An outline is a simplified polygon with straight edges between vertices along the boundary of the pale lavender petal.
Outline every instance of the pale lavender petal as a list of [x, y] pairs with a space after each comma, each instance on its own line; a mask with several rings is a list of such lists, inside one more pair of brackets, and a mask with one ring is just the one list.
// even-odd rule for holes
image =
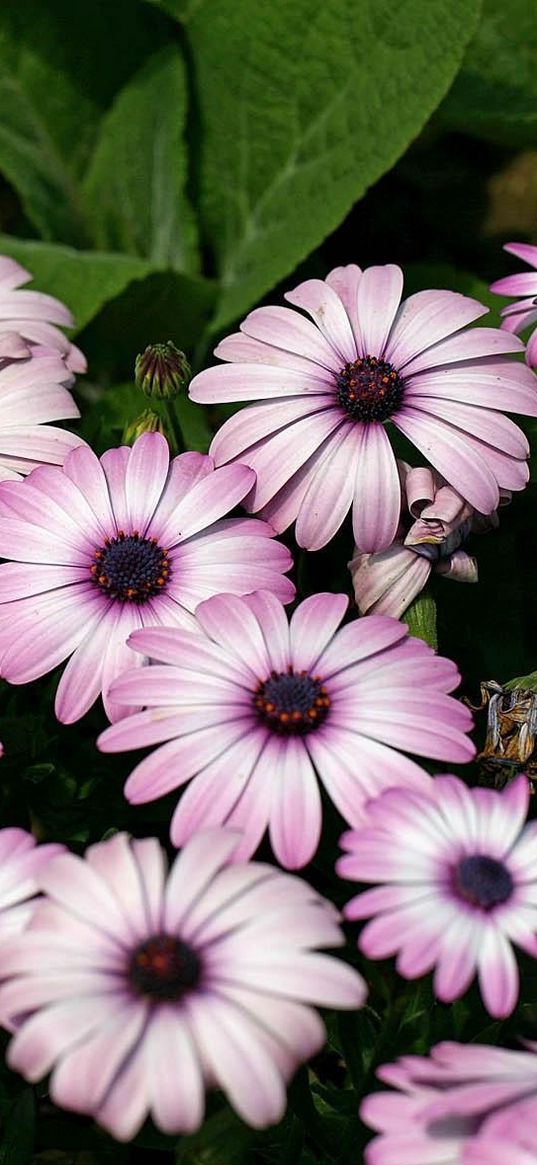
[[321, 368], [317, 366], [321, 375], [312, 376], [307, 372], [301, 372], [294, 369], [243, 363], [237, 365], [227, 364], [205, 370], [194, 377], [189, 387], [190, 398], [199, 403], [216, 403], [222, 401], [246, 401], [254, 399], [269, 399], [273, 397], [290, 397], [303, 394], [314, 395], [318, 393], [326, 393], [326, 388], [332, 385], [332, 375], [326, 371], [323, 375]]
[[333, 394], [319, 395], [312, 400], [302, 397], [292, 397], [288, 399], [266, 402], [260, 405], [252, 405], [242, 409], [223, 424], [213, 439], [211, 446], [211, 454], [219, 465], [237, 458], [255, 444], [298, 420], [320, 413], [334, 406]]
[[317, 780], [303, 740], [291, 737], [277, 742], [279, 746], [274, 776], [275, 784], [273, 804], [269, 823], [270, 839], [277, 860], [287, 869], [297, 869], [307, 864], [312, 858], [319, 844], [322, 825], [322, 806]]
[[336, 632], [348, 606], [348, 600], [345, 595], [339, 594], [319, 593], [304, 600], [296, 609], [291, 618], [290, 627], [290, 647], [292, 664], [296, 671], [313, 671], [319, 657]]
[[516, 1006], [519, 993], [519, 979], [516, 961], [511, 944], [498, 928], [491, 925], [483, 934], [478, 953], [478, 972], [480, 987], [484, 1002], [490, 1014], [496, 1018], [504, 1018], [510, 1015]]
[[485, 462], [478, 457], [465, 435], [445, 424], [435, 422], [434, 417], [406, 405], [394, 418], [394, 423], [416, 446], [455, 488], [481, 513], [488, 514], [497, 508], [499, 501], [499, 492], [496, 480]]
[[340, 372], [341, 363], [333, 348], [324, 338], [320, 330], [303, 317], [300, 313], [284, 307], [266, 306], [251, 311], [241, 325], [241, 331], [254, 338], [290, 352], [303, 356], [331, 371]]
[[283, 428], [264, 441], [262, 440], [240, 455], [244, 460], [256, 473], [257, 479], [247, 500], [247, 508], [254, 511], [261, 509], [308, 459], [320, 449], [324, 441], [341, 428], [347, 428], [347, 422], [339, 409], [333, 408], [307, 417]]
[[447, 291], [425, 290], [411, 296], [403, 302], [396, 316], [383, 357], [399, 369], [419, 354], [487, 313], [488, 309], [476, 301], [460, 294]]
[[434, 344], [419, 355], [410, 357], [399, 369], [405, 379], [429, 368], [436, 368], [458, 362], [508, 353], [521, 353], [525, 347], [518, 338], [501, 329], [480, 327], [472, 330], [467, 330]]
[[361, 356], [371, 355], [380, 357], [384, 355], [385, 346], [400, 303], [403, 287], [403, 273], [398, 266], [391, 264], [381, 266], [372, 266], [364, 270], [358, 287], [357, 308], [361, 337]]
[[204, 1113], [204, 1090], [201, 1066], [188, 1023], [173, 1006], [165, 1006], [158, 1009], [151, 1018], [145, 1042], [145, 1052], [148, 1089], [155, 1123], [165, 1133], [192, 1133], [201, 1125]]
[[308, 312], [317, 326], [333, 348], [336, 354], [344, 364], [355, 360], [358, 354], [350, 322], [344, 307], [336, 292], [324, 281], [317, 279], [310, 279], [300, 284], [293, 290], [285, 293], [285, 298], [294, 305]]
[[382, 425], [374, 423], [362, 426], [362, 443], [357, 458], [352, 519], [355, 541], [362, 550], [368, 552], [381, 551], [391, 544], [396, 535], [400, 519], [401, 499], [400, 481], [396, 460], [386, 433]]
[[298, 545], [311, 550], [319, 549], [327, 544], [341, 526], [352, 504], [354, 489], [352, 468], [359, 453], [361, 442], [360, 429], [351, 424], [342, 426], [326, 443], [318, 456], [317, 471], [313, 476], [306, 490], [298, 513], [295, 532]]

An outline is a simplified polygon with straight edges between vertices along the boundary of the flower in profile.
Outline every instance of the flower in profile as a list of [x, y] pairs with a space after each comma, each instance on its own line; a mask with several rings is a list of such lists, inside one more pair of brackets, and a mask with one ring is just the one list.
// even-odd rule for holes
[[362, 930], [358, 944], [367, 957], [377, 959], [397, 954], [397, 971], [407, 979], [415, 979], [434, 969], [434, 992], [439, 999], [448, 1003], [463, 995], [477, 972], [483, 1002], [491, 1015], [498, 1018], [510, 1015], [516, 1004], [520, 985], [512, 943], [537, 958], [537, 822], [524, 826], [529, 800], [528, 780], [521, 775], [501, 792], [485, 788], [470, 789], [454, 776], [440, 776], [424, 790], [405, 788], [387, 790], [368, 805], [366, 825], [343, 836], [342, 843], [348, 852], [336, 865], [340, 876], [357, 881], [378, 883], [377, 887], [359, 894], [346, 905], [345, 916], [351, 920], [373, 918]]
[[[55, 298], [37, 291], [19, 289], [33, 277], [10, 257], [0, 256], [0, 366], [6, 361], [16, 361], [30, 357], [37, 346], [57, 352], [63, 359], [68, 370], [74, 373], [86, 372], [86, 360], [81, 351], [60, 331], [60, 327], [72, 327], [74, 321], [68, 309]], [[59, 414], [65, 416], [79, 415], [77, 413]]]
[[[428, 1057], [404, 1056], [394, 1063], [382, 1065], [376, 1072], [380, 1080], [398, 1091], [383, 1091], [367, 1096], [361, 1106], [360, 1114], [365, 1123], [379, 1133], [365, 1150], [366, 1165], [503, 1165], [507, 1161], [527, 1165], [534, 1161], [537, 1142], [535, 1115], [537, 1111], [537, 1044], [528, 1044], [525, 1051], [514, 1051], [485, 1045], [444, 1042], [432, 1048]], [[509, 1145], [508, 1151], [501, 1159], [493, 1146]]]
[[[477, 562], [461, 546], [470, 534], [484, 531], [498, 525], [498, 516], [495, 510], [489, 517], [479, 514], [434, 470], [427, 466], [411, 468], [406, 462], [398, 461], [403, 501], [400, 523], [396, 538], [390, 547], [375, 554], [364, 553], [357, 547], [349, 564], [358, 608], [362, 614], [377, 613], [399, 618], [424, 587], [432, 571], [458, 582], [478, 582]], [[500, 504], [505, 504], [511, 499], [508, 491], [500, 491]]]
[[215, 469], [211, 457], [193, 452], [182, 454], [170, 463], [167, 443], [158, 433], [145, 433], [129, 448], [110, 449], [99, 459], [86, 444], [70, 452], [62, 469], [41, 466], [22, 482], [0, 482], [0, 555], [16, 560], [0, 565], [0, 672], [10, 683], [23, 684], [44, 674], [71, 656], [59, 683], [55, 705], [57, 717], [66, 724], [77, 720], [91, 707], [101, 691], [110, 720], [128, 712], [108, 699], [110, 681], [128, 666], [145, 662], [125, 645], [131, 631], [149, 625], [197, 627], [192, 613], [200, 601], [223, 589], [238, 593], [265, 585], [287, 602], [294, 596], [294, 587], [283, 574], [293, 562], [287, 549], [272, 539], [273, 529], [256, 519], [223, 518], [251, 489], [254, 472], [241, 464]]
[[20, 828], [14, 827], [0, 828], [0, 948], [4, 940], [21, 932], [27, 925], [35, 908], [37, 899], [39, 875], [50, 860], [63, 852], [63, 846], [55, 843], [38, 845], [33, 835]]
[[[537, 322], [537, 246], [523, 243], [511, 243], [505, 245], [503, 249], [525, 262], [535, 270], [521, 272], [501, 278], [491, 284], [490, 290], [501, 295], [517, 297], [516, 302], [510, 304], [502, 309], [502, 328], [512, 333], [519, 333]], [[528, 341], [526, 351], [526, 360], [531, 367], [537, 367], [537, 329], [534, 329]]]
[[211, 830], [199, 833], [184, 848], [167, 876], [164, 852], [155, 839], [131, 840], [121, 833], [88, 849], [85, 860], [66, 853], [50, 864], [41, 877], [44, 896], [25, 934], [0, 950], [0, 1020], [15, 1033], [7, 1054], [9, 1065], [34, 1082], [51, 1072], [50, 1095], [59, 1106], [94, 1116], [119, 1141], [133, 1138], [148, 1114], [164, 1133], [190, 1133], [199, 1127], [203, 1119], [205, 1086], [220, 1088], [244, 1121], [255, 1127], [266, 1127], [282, 1118], [286, 1101], [285, 1085], [299, 1064], [321, 1048], [326, 1031], [313, 1005], [352, 1009], [362, 1006], [366, 992], [362, 976], [341, 961], [314, 949], [343, 944], [336, 910], [303, 881], [262, 863], [226, 865], [237, 840], [231, 831]]
[[28, 358], [6, 363], [0, 360], [0, 481], [19, 480], [41, 464], [50, 465], [61, 465], [70, 451], [84, 444], [79, 436], [46, 422], [68, 418], [77, 418], [81, 415], [69, 389], [75, 380], [60, 355], [50, 350], [36, 349]]
[[325, 281], [311, 278], [286, 294], [286, 300], [312, 317], [311, 323], [299, 311], [266, 305], [249, 313], [239, 332], [221, 341], [215, 353], [229, 363], [203, 371], [191, 382], [190, 395], [197, 402], [261, 401], [231, 417], [215, 436], [210, 451], [218, 465], [239, 459], [254, 468], [258, 477], [247, 503], [281, 531], [295, 521], [297, 543], [310, 550], [324, 546], [335, 534], [351, 507], [355, 541], [364, 553], [385, 550], [395, 539], [400, 517], [401, 493], [397, 464], [384, 423], [391, 422], [470, 505], [483, 514], [491, 514], [499, 505], [500, 489], [519, 490], [526, 485], [528, 444], [522, 432], [501, 410], [537, 415], [537, 384], [529, 368], [513, 358], [524, 349], [518, 338], [497, 328], [468, 328], [488, 310], [473, 299], [446, 290], [421, 291], [401, 303], [403, 274], [397, 265], [373, 266], [362, 272], [356, 265], [333, 269]]
[[146, 709], [101, 733], [97, 746], [108, 753], [159, 744], [131, 773], [124, 791], [135, 805], [151, 801], [193, 779], [181, 797], [171, 824], [171, 841], [179, 846], [200, 827], [225, 824], [244, 833], [236, 856], [251, 856], [268, 826], [272, 847], [279, 862], [290, 869], [304, 866], [316, 851], [323, 823], [319, 781], [349, 824], [360, 822], [365, 800], [389, 784], [428, 786], [430, 777], [400, 750], [435, 758], [469, 761], [476, 751], [466, 734], [473, 722], [467, 709], [446, 694], [457, 686], [459, 675], [453, 662], [437, 656], [420, 640], [408, 638], [406, 626], [378, 615], [356, 620], [337, 630], [349, 602], [344, 595], [323, 593], [312, 596], [297, 606], [289, 624], [282, 604], [268, 591], [245, 596], [219, 595], [197, 606], [197, 633], [160, 627], [133, 633], [128, 644], [156, 662], [148, 670], [127, 672], [114, 683], [111, 697], [119, 706], [146, 705]]

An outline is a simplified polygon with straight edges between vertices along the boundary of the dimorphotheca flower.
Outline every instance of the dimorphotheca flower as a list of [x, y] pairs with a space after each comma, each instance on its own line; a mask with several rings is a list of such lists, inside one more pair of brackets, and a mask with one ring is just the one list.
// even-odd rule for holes
[[[388, 549], [374, 554], [363, 553], [357, 546], [349, 564], [357, 603], [361, 614], [378, 613], [399, 618], [424, 587], [431, 573], [435, 572], [456, 581], [477, 582], [477, 562], [461, 546], [471, 533], [484, 531], [498, 525], [497, 512], [487, 516], [479, 514], [435, 471], [428, 467], [411, 468], [407, 463], [399, 461], [403, 502], [401, 520], [396, 539]], [[509, 493], [501, 491], [501, 505], [511, 500]]]
[[473, 299], [448, 291], [421, 291], [401, 303], [403, 274], [397, 265], [375, 266], [363, 271], [351, 265], [333, 270], [325, 280], [309, 279], [285, 297], [312, 317], [313, 324], [297, 311], [268, 305], [251, 312], [241, 326], [241, 332], [224, 339], [215, 353], [230, 363], [201, 372], [190, 384], [192, 400], [203, 402], [263, 400], [229, 419], [215, 436], [210, 451], [218, 464], [239, 459], [254, 468], [258, 477], [247, 504], [282, 531], [295, 520], [298, 544], [312, 550], [325, 545], [338, 529], [352, 505], [355, 542], [365, 552], [381, 551], [391, 545], [399, 525], [401, 497], [398, 471], [385, 423], [390, 421], [476, 510], [488, 515], [498, 507], [501, 489], [519, 490], [526, 484], [528, 444], [521, 430], [499, 410], [537, 415], [537, 385], [528, 367], [512, 358], [524, 348], [516, 337], [495, 328], [467, 328], [488, 310]]
[[201, 826], [225, 823], [244, 831], [238, 856], [253, 854], [267, 826], [277, 860], [289, 868], [300, 868], [312, 858], [321, 834], [322, 812], [318, 778], [347, 821], [360, 822], [364, 800], [389, 784], [427, 786], [431, 779], [399, 749], [431, 757], [467, 761], [475, 751], [465, 734], [472, 725], [468, 710], [448, 695], [460, 679], [453, 662], [436, 656], [421, 640], [408, 639], [406, 626], [378, 615], [353, 621], [338, 631], [348, 602], [345, 595], [319, 594], [306, 599], [294, 612], [289, 626], [282, 604], [270, 593], [262, 592], [240, 598], [223, 594], [200, 604], [196, 612], [198, 633], [151, 627], [130, 636], [130, 646], [159, 662], [143, 672], [128, 672], [113, 685], [112, 699], [120, 705], [145, 704], [148, 709], [104, 731], [97, 744], [107, 752], [158, 744], [159, 748], [136, 766], [125, 787], [126, 797], [135, 804], [151, 801], [195, 778], [181, 797], [171, 825], [171, 839], [178, 846]]
[[81, 351], [65, 337], [57, 325], [64, 327], [73, 327], [73, 319], [69, 310], [55, 298], [37, 291], [18, 290], [33, 277], [11, 258], [0, 256], [0, 362], [24, 359], [31, 355], [36, 346], [55, 350], [63, 359], [67, 368], [74, 373], [83, 373], [86, 369], [86, 360]]
[[80, 437], [67, 430], [43, 422], [79, 417], [80, 413], [69, 390], [74, 381], [60, 354], [36, 348], [30, 357], [6, 364], [0, 360], [0, 480], [20, 479], [40, 464], [61, 465], [70, 451], [84, 443]]
[[[537, 246], [522, 243], [505, 244], [504, 249], [522, 260], [535, 270], [522, 272], [501, 278], [492, 283], [490, 290], [498, 294], [508, 296], [516, 296], [518, 300], [502, 309], [502, 328], [517, 334], [537, 322]], [[526, 356], [528, 364], [537, 367], [537, 328], [531, 335], [527, 343]]]
[[41, 879], [45, 894], [26, 933], [0, 949], [0, 1021], [16, 1033], [6, 1053], [10, 1066], [35, 1082], [51, 1071], [50, 1096], [60, 1106], [93, 1116], [120, 1141], [133, 1137], [149, 1113], [165, 1133], [193, 1132], [203, 1120], [205, 1086], [221, 1088], [242, 1119], [258, 1128], [279, 1121], [286, 1105], [285, 1085], [297, 1066], [320, 1048], [326, 1032], [312, 1005], [357, 1009], [365, 1000], [365, 984], [356, 970], [313, 948], [342, 945], [336, 910], [304, 882], [264, 864], [225, 865], [237, 841], [232, 832], [213, 830], [197, 834], [178, 856], [167, 878], [164, 853], [155, 839], [129, 840], [123, 833], [89, 848], [85, 860], [68, 854], [50, 863]]
[[17, 827], [0, 828], [0, 945], [6, 939], [22, 931], [29, 921], [35, 907], [39, 875], [47, 863], [63, 851], [63, 846], [53, 843], [38, 845], [33, 835]]
[[518, 999], [519, 980], [512, 942], [537, 958], [537, 822], [524, 827], [530, 791], [526, 777], [520, 776], [501, 792], [484, 788], [470, 789], [454, 776], [441, 776], [432, 781], [427, 790], [389, 789], [368, 805], [365, 827], [346, 833], [341, 841], [349, 853], [337, 862], [339, 875], [357, 881], [379, 883], [377, 888], [360, 893], [347, 904], [344, 915], [351, 920], [374, 918], [363, 928], [358, 945], [369, 958], [383, 958], [397, 954], [397, 971], [412, 980], [435, 968], [434, 990], [438, 998], [447, 1003], [463, 995], [477, 971], [483, 1002], [492, 1016], [504, 1017], [512, 1013]]
[[[478, 1044], [465, 1045], [446, 1041], [432, 1048], [429, 1057], [406, 1056], [377, 1070], [378, 1078], [398, 1091], [383, 1091], [366, 1097], [361, 1108], [362, 1119], [379, 1134], [367, 1147], [365, 1157], [367, 1165], [501, 1165], [507, 1161], [520, 1165], [531, 1165], [537, 1148], [537, 1044], [528, 1044], [528, 1051], [514, 1051]], [[500, 1158], [492, 1147], [509, 1145], [506, 1155]], [[524, 1153], [533, 1150], [526, 1161]]]
[[100, 459], [85, 445], [69, 454], [62, 469], [42, 466], [21, 483], [0, 482], [0, 555], [16, 561], [0, 566], [0, 673], [12, 683], [25, 683], [44, 674], [71, 655], [56, 692], [56, 715], [64, 722], [74, 722], [88, 710], [102, 689], [106, 711], [112, 720], [129, 710], [110, 701], [106, 692], [113, 678], [128, 666], [144, 662], [125, 645], [131, 631], [146, 625], [196, 627], [192, 613], [199, 601], [223, 589], [241, 593], [263, 585], [287, 602], [294, 596], [294, 587], [283, 575], [293, 561], [287, 549], [272, 539], [272, 528], [255, 519], [222, 519], [251, 489], [254, 471], [240, 464], [215, 470], [212, 458], [193, 452], [182, 454], [169, 463], [168, 445], [157, 433], [141, 435], [132, 448], [109, 449]]

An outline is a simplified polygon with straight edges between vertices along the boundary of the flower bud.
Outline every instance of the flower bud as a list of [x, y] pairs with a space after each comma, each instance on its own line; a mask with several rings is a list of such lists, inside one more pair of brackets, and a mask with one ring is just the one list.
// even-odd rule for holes
[[156, 343], [148, 346], [145, 351], [136, 357], [135, 366], [135, 378], [136, 384], [146, 396], [158, 399], [172, 399], [187, 389], [191, 376], [191, 369], [184, 353], [175, 346], [170, 340], [164, 343]]
[[124, 428], [122, 438], [122, 444], [132, 445], [143, 433], [158, 432], [164, 436], [167, 436], [163, 422], [159, 415], [148, 408], [139, 416], [134, 420], [127, 423]]

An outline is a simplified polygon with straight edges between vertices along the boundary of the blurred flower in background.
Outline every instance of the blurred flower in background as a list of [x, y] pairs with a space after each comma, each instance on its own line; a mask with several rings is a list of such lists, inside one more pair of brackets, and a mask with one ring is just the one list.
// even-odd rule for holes
[[[532, 267], [534, 271], [526, 271], [503, 277], [492, 283], [490, 290], [500, 295], [517, 297], [516, 301], [502, 309], [502, 328], [513, 333], [520, 333], [537, 322], [537, 246], [524, 243], [509, 243], [504, 246], [504, 250], [516, 256]], [[526, 352], [527, 363], [533, 367], [537, 367], [537, 330], [534, 330], [527, 343]]]

